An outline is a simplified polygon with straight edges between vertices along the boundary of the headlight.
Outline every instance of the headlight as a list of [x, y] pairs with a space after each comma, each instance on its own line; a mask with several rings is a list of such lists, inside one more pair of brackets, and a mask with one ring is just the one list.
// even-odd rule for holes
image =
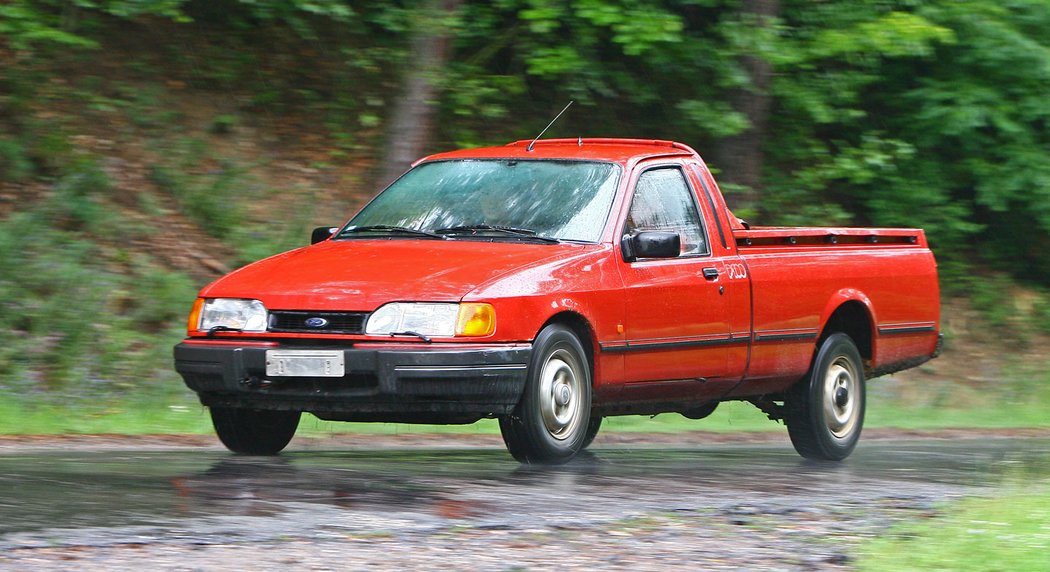
[[200, 311], [199, 330], [206, 331], [215, 328], [237, 330], [247, 332], [264, 332], [267, 328], [267, 311], [262, 302], [257, 300], [217, 298], [215, 299], [206, 299]]
[[495, 311], [491, 305], [478, 303], [460, 304], [436, 303], [391, 303], [383, 306], [371, 314], [366, 325], [366, 335], [415, 334], [431, 337], [477, 336], [487, 336], [495, 331]]

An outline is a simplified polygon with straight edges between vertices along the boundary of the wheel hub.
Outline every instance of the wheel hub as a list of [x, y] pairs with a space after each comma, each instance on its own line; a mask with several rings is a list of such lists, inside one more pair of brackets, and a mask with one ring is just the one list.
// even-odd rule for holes
[[848, 403], [849, 399], [849, 391], [844, 387], [840, 387], [836, 390], [835, 397], [835, 403], [837, 407], [841, 408], [845, 407]]
[[840, 439], [845, 439], [851, 434], [856, 426], [860, 413], [861, 403], [856, 394], [858, 376], [849, 360], [844, 357], [840, 357], [831, 363], [827, 370], [824, 379], [824, 419], [827, 427], [834, 437]]
[[540, 381], [540, 412], [546, 429], [551, 436], [559, 440], [567, 439], [577, 431], [582, 413], [582, 404], [580, 398], [582, 378], [578, 371], [580, 365], [571, 353], [564, 350], [557, 350], [549, 357], [542, 370]]
[[567, 384], [559, 384], [555, 391], [555, 403], [559, 406], [564, 407], [570, 403], [572, 396], [572, 388]]

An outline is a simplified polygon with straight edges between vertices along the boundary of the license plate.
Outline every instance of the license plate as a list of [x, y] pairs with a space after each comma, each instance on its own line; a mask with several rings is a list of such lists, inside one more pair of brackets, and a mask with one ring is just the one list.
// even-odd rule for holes
[[294, 350], [266, 350], [266, 375], [274, 377], [343, 377], [345, 373], [344, 353], [340, 351]]

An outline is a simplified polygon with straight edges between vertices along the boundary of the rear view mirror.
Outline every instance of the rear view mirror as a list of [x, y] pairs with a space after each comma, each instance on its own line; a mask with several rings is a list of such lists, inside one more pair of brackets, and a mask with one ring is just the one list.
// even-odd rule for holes
[[340, 227], [329, 227], [318, 227], [313, 229], [311, 237], [311, 245], [324, 241], [331, 237]]
[[629, 262], [642, 258], [673, 258], [679, 256], [681, 249], [680, 235], [676, 233], [650, 231], [624, 237], [621, 244], [624, 259]]

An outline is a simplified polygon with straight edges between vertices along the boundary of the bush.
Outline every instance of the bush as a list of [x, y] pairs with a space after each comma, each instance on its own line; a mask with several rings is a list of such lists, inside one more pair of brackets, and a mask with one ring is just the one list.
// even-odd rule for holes
[[24, 148], [18, 141], [8, 138], [4, 138], [0, 137], [0, 181], [13, 182], [21, 182], [29, 178], [33, 172], [33, 167], [32, 163], [27, 156]]
[[223, 165], [221, 169], [203, 174], [187, 174], [191, 166], [198, 163], [205, 150], [200, 141], [188, 141], [180, 148], [173, 151], [174, 157], [171, 161], [153, 166], [150, 171], [150, 178], [159, 188], [176, 199], [182, 212], [215, 238], [226, 238], [242, 220], [242, 214], [236, 200], [238, 191], [243, 185], [243, 171], [233, 165]]
[[112, 248], [96, 242], [84, 229], [98, 223], [55, 227], [53, 213], [68, 213], [83, 218], [90, 209], [101, 208], [96, 202], [69, 202], [69, 196], [84, 199], [86, 192], [101, 181], [76, 177], [66, 190], [40, 205], [0, 222], [0, 389], [57, 400], [103, 396], [151, 387], [151, 379], [167, 384], [176, 377], [170, 366], [170, 348], [181, 336], [186, 307], [195, 295], [195, 284], [188, 277], [161, 268], [146, 255], [139, 255], [126, 264], [120, 264]]

